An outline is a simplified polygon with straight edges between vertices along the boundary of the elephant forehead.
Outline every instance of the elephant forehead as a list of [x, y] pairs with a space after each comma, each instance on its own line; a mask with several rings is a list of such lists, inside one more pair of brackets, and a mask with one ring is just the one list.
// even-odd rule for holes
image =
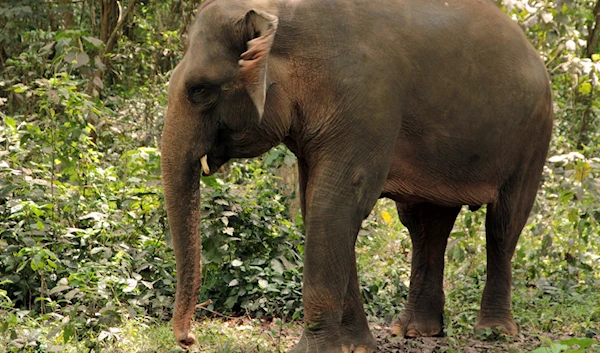
[[237, 74], [239, 55], [232, 51], [231, 44], [234, 21], [230, 15], [225, 14], [221, 8], [216, 6], [210, 6], [204, 10], [199, 15], [190, 31], [188, 47], [183, 60], [184, 64], [185, 77], [190, 81], [201, 83], [213, 83], [218, 84], [231, 79]]
[[236, 76], [238, 70], [237, 60], [228, 56], [219, 53], [211, 52], [198, 48], [197, 50], [189, 51], [184, 59], [183, 76], [188, 83], [195, 84], [212, 84], [219, 85], [232, 79]]
[[232, 53], [227, 48], [223, 38], [210, 39], [199, 37], [189, 47], [184, 57], [184, 75], [187, 81], [198, 83], [207, 83], [220, 84], [235, 77], [239, 69], [238, 64], [239, 57]]

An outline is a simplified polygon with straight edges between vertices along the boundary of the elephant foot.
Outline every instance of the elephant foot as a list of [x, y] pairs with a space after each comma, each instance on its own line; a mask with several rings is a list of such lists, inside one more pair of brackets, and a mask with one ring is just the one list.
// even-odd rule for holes
[[342, 345], [342, 352], [347, 353], [373, 353], [376, 351], [376, 347], [370, 347], [362, 345], [358, 346], [350, 345], [351, 346]]
[[363, 353], [372, 353], [377, 351], [377, 345], [376, 341], [369, 330], [365, 334], [349, 334], [343, 335], [342, 340], [342, 350], [344, 353], [348, 352]]
[[357, 346], [352, 345], [348, 346], [346, 345], [342, 345], [335, 347], [325, 347], [327, 348], [311, 347], [310, 349], [303, 345], [298, 344], [289, 351], [289, 353], [310, 353], [314, 352], [325, 353], [374, 353], [376, 350], [376, 348], [364, 346], [363, 345]]
[[338, 353], [343, 353], [342, 347], [341, 343], [330, 342], [333, 340], [316, 339], [316, 337], [313, 339], [308, 339], [306, 331], [305, 331], [299, 341], [288, 353], [311, 353], [315, 352]]
[[392, 335], [409, 338], [424, 337], [434, 337], [443, 335], [443, 324], [441, 315], [430, 315], [426, 316], [422, 314], [418, 317], [411, 313], [404, 312], [399, 319], [392, 324]]
[[518, 327], [511, 316], [500, 316], [484, 315], [480, 314], [476, 325], [474, 330], [477, 334], [477, 332], [484, 332], [487, 328], [491, 329], [495, 333], [502, 333], [506, 335], [516, 335], [519, 331]]
[[342, 344], [332, 344], [326, 341], [321, 342], [308, 340], [304, 334], [300, 340], [288, 353], [365, 353], [375, 353], [377, 349], [376, 341], [370, 333], [361, 339], [356, 336], [349, 336], [342, 339]]
[[189, 349], [190, 347], [196, 343], [196, 338], [194, 334], [187, 332], [189, 333], [184, 333], [184, 335], [180, 337], [178, 337], [178, 342], [181, 348], [185, 350]]

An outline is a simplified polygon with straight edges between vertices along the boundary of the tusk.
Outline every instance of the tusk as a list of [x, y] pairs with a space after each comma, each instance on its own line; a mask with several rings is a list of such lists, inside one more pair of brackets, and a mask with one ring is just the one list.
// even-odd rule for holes
[[201, 158], [201, 163], [203, 171], [206, 175], [210, 175], [210, 169], [208, 165], [207, 159], [207, 155], [206, 155]]

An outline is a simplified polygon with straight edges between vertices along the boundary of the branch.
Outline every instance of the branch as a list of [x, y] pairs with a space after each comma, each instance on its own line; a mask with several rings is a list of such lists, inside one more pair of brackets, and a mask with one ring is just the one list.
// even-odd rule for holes
[[590, 28], [587, 43], [586, 53], [588, 58], [592, 57], [598, 47], [598, 32], [600, 29], [600, 0], [598, 0], [594, 8], [593, 13], [594, 18], [592, 26]]
[[[125, 22], [129, 15], [135, 8], [136, 0], [132, 0], [130, 5], [124, 13], [123, 12], [121, 4], [118, 0], [117, 3], [119, 10], [119, 17], [116, 25], [109, 37], [106, 43], [104, 54], [111, 53], [116, 43], [119, 36], [118, 32], [119, 33], [124, 26]], [[105, 56], [103, 56], [103, 61], [106, 61]]]

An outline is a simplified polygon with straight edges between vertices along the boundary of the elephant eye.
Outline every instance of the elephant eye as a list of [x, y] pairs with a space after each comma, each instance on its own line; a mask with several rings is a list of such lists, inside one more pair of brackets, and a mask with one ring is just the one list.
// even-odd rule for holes
[[188, 88], [187, 93], [188, 98], [191, 103], [205, 109], [213, 106], [216, 102], [220, 91], [218, 86], [214, 85], [209, 85], [203, 84], [201, 85], [196, 85]]

